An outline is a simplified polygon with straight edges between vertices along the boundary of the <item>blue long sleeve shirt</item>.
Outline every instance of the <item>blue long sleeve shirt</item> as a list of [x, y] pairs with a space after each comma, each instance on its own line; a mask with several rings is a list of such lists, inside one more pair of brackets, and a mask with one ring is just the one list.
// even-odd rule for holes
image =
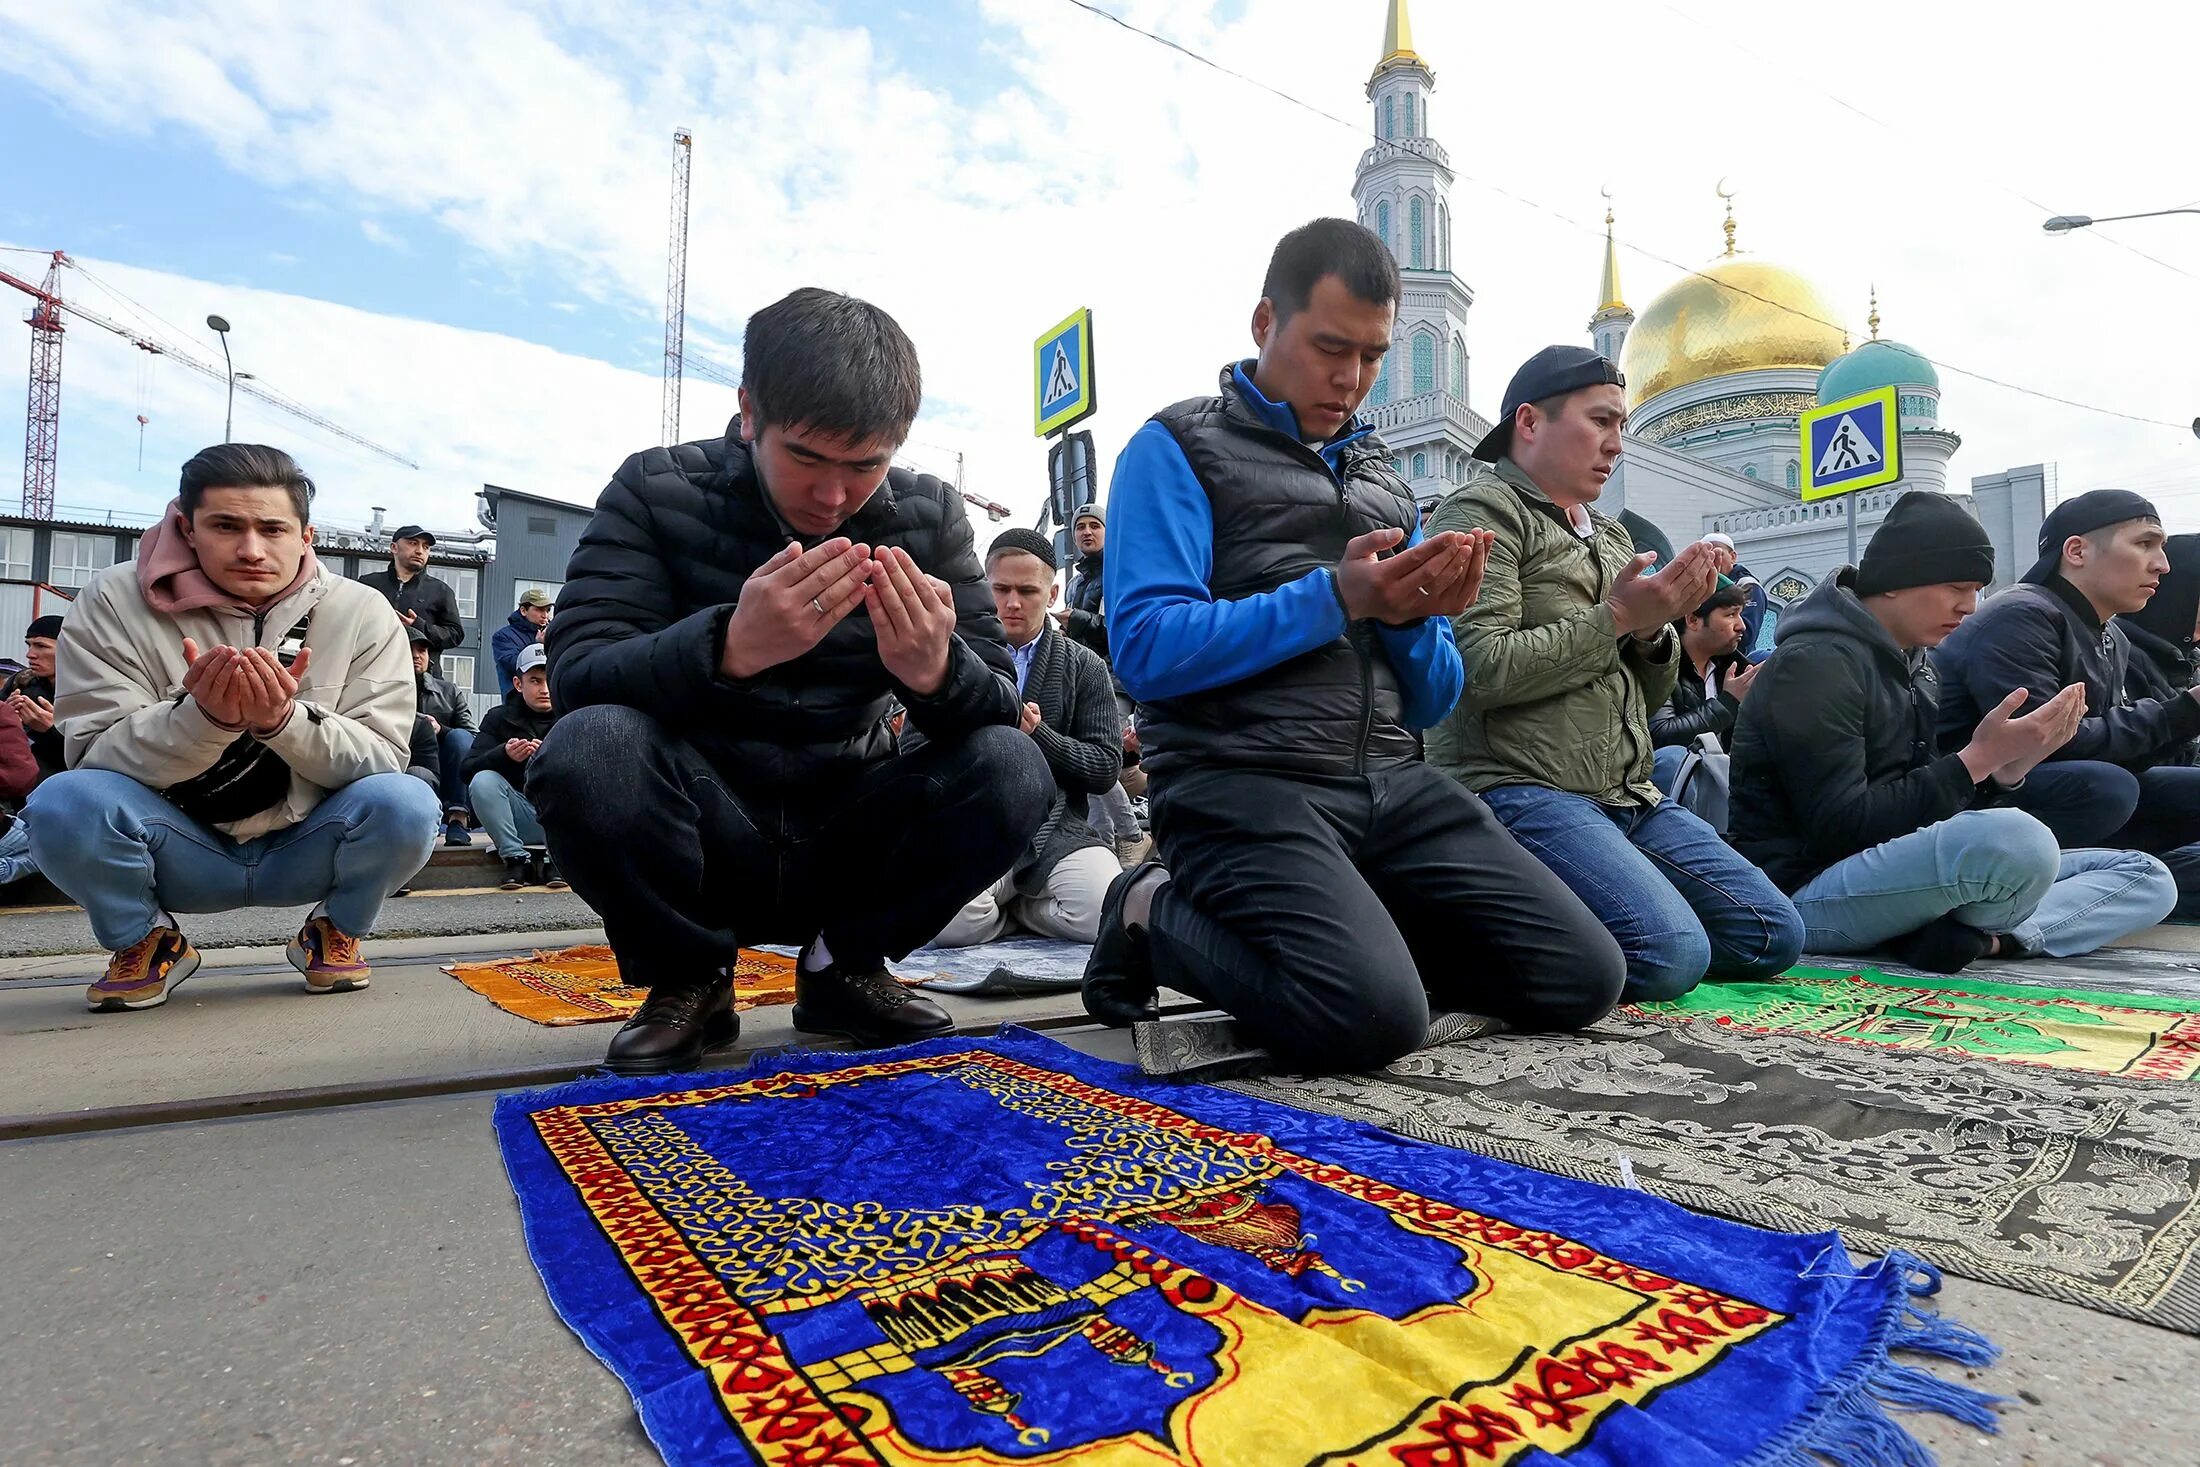
[[[1213, 566], [1213, 508], [1176, 439], [1159, 422], [1148, 422], [1134, 435], [1116, 462], [1108, 500], [1109, 540], [1104, 589], [1115, 673], [1138, 701], [1157, 701], [1226, 686], [1298, 657], [1343, 635], [1348, 628], [1330, 569], [1324, 566], [1273, 590], [1234, 600], [1215, 600], [1209, 587]], [[1430, 727], [1452, 710], [1465, 678], [1448, 617], [1430, 617], [1408, 628], [1376, 623], [1379, 646], [1395, 671], [1403, 695], [1405, 724], [1415, 730]], [[1234, 376], [1244, 399], [1280, 432], [1300, 437], [1292, 408], [1264, 398], [1241, 365]], [[1335, 475], [1340, 451], [1370, 430], [1357, 426], [1315, 449]], [[1416, 523], [1406, 544], [1418, 544], [1422, 537]]]

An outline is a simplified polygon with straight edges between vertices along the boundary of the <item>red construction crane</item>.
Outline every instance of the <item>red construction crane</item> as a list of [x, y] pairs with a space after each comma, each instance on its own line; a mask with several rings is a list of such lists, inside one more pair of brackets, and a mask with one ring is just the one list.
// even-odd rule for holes
[[[34, 302], [27, 320], [32, 333], [22, 513], [33, 518], [51, 518], [54, 512], [59, 423], [61, 350], [66, 315], [113, 333], [149, 354], [162, 356], [217, 382], [229, 382], [232, 375], [221, 366], [197, 357], [184, 348], [123, 325], [65, 299], [59, 293], [60, 270], [75, 264], [63, 251], [53, 251], [43, 283], [38, 285], [0, 270], [0, 283], [28, 294]], [[256, 380], [237, 378], [235, 388], [333, 436], [358, 445], [416, 471], [419, 464], [313, 412]]]

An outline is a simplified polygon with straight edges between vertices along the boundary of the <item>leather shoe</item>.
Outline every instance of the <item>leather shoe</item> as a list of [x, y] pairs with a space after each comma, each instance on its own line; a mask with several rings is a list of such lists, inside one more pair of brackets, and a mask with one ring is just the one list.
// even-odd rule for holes
[[613, 1074], [632, 1076], [658, 1075], [695, 1067], [708, 1050], [728, 1044], [739, 1034], [739, 1020], [732, 1008], [732, 984], [722, 973], [700, 983], [654, 984], [638, 1012], [613, 1036], [603, 1066]]
[[1139, 882], [1168, 880], [1168, 871], [1158, 860], [1148, 860], [1117, 876], [1106, 893], [1096, 936], [1081, 984], [1081, 997], [1090, 1016], [1115, 1028], [1158, 1018], [1158, 981], [1153, 977], [1145, 927], [1129, 928], [1122, 917], [1127, 897]]
[[953, 1021], [941, 1006], [904, 986], [881, 966], [851, 973], [837, 961], [813, 972], [805, 970], [798, 958], [794, 1005], [790, 1017], [793, 1027], [804, 1032], [843, 1035], [864, 1046], [894, 1045], [931, 1037], [952, 1029]]

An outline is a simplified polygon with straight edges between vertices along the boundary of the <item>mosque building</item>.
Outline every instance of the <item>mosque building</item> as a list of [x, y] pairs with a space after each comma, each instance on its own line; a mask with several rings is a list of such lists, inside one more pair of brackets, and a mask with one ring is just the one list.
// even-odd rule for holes
[[[1857, 536], [1863, 544], [1899, 494], [1915, 487], [1949, 493], [1949, 464], [1962, 439], [1942, 424], [1939, 374], [1922, 352], [1882, 337], [1875, 290], [1868, 319], [1870, 338], [1852, 349], [1839, 313], [1803, 275], [1739, 247], [1730, 193], [1725, 208], [1723, 253], [1665, 288], [1638, 316], [1624, 301], [1611, 211], [1589, 340], [1623, 369], [1630, 415], [1623, 456], [1599, 508], [1653, 524], [1678, 546], [1714, 529], [1728, 534], [1776, 603], [1791, 604], [1847, 560], [1846, 506], [1838, 499], [1803, 504], [1799, 419], [1809, 408], [1886, 386], [1897, 388], [1904, 477], [1895, 484], [1856, 495]], [[1414, 48], [1407, 0], [1388, 0], [1382, 55], [1366, 86], [1377, 141], [1361, 156], [1352, 190], [1358, 216], [1396, 255], [1404, 284], [1391, 352], [1362, 413], [1393, 450], [1395, 465], [1425, 505], [1467, 477], [1469, 452], [1491, 424], [1468, 403], [1467, 318], [1474, 294], [1453, 272], [1452, 169], [1430, 119], [1436, 73]], [[2008, 584], [2028, 563], [2053, 482], [2053, 467], [2037, 465], [1978, 478], [1953, 493], [1981, 519], [1996, 547], [1997, 585]]]

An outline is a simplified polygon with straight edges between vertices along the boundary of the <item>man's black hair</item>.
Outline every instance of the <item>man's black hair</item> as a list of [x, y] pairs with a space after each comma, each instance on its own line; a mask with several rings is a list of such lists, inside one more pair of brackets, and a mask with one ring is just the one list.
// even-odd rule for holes
[[816, 287], [803, 287], [755, 313], [746, 324], [742, 381], [756, 429], [775, 426], [813, 430], [851, 444], [882, 439], [898, 444], [905, 439], [921, 404], [921, 373], [914, 345], [887, 311], [864, 301]]
[[1716, 611], [1725, 608], [1745, 609], [1750, 597], [1737, 585], [1728, 585], [1717, 589], [1689, 614], [1689, 618], [1701, 620], [1706, 619]]
[[1271, 303], [1279, 325], [1306, 307], [1319, 280], [1335, 274], [1353, 297], [1373, 305], [1393, 304], [1400, 298], [1402, 286], [1394, 256], [1377, 235], [1355, 221], [1334, 217], [1314, 220], [1287, 233], [1274, 249], [1261, 292]]
[[182, 466], [177, 497], [186, 521], [193, 519], [206, 491], [215, 488], [278, 488], [287, 491], [302, 527], [310, 524], [310, 509], [315, 486], [288, 453], [271, 446], [233, 443], [206, 447]]

